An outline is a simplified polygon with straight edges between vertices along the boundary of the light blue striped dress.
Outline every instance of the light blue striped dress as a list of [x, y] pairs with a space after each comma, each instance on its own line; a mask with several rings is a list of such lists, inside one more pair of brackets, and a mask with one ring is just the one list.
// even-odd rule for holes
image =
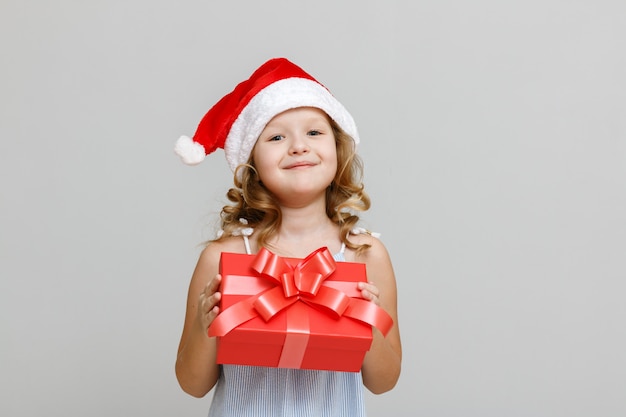
[[[208, 417], [279, 417], [283, 416], [306, 417], [365, 417], [363, 384], [360, 372], [344, 372], [313, 370], [306, 370], [235, 365], [221, 365], [221, 373], [215, 389]], [[336, 261], [345, 261], [343, 246], [341, 251], [334, 256]]]

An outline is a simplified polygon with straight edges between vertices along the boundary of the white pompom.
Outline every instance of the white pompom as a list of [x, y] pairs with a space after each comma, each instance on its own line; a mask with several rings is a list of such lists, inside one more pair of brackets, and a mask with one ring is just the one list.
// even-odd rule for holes
[[181, 136], [177, 141], [174, 150], [176, 154], [180, 157], [185, 164], [190, 165], [195, 165], [201, 163], [205, 159], [206, 155], [204, 147], [200, 144], [194, 141], [188, 136]]

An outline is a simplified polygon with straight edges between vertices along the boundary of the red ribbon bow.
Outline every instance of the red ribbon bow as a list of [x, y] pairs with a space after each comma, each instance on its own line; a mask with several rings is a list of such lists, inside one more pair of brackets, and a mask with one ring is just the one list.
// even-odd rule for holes
[[262, 293], [252, 304], [262, 318], [267, 321], [279, 312], [298, 301], [302, 301], [310, 305], [323, 308], [333, 316], [338, 318], [344, 313], [350, 302], [350, 298], [341, 291], [328, 287], [322, 286], [323, 281], [335, 271], [335, 262], [329, 250], [324, 247], [313, 252], [294, 267], [278, 256], [263, 247], [250, 267], [262, 276], [273, 281], [279, 285], [270, 290]]
[[385, 335], [393, 325], [393, 321], [387, 313], [376, 305], [366, 300], [351, 298], [341, 291], [322, 284], [335, 270], [336, 264], [328, 248], [324, 247], [313, 252], [295, 266], [290, 265], [286, 260], [264, 248], [259, 251], [252, 263], [252, 269], [261, 276], [274, 282], [276, 286], [248, 299], [231, 306], [218, 315], [209, 328], [209, 336], [224, 336], [238, 326], [258, 316], [267, 321], [286, 308], [299, 301], [323, 310], [337, 319], [344, 315], [376, 327]]

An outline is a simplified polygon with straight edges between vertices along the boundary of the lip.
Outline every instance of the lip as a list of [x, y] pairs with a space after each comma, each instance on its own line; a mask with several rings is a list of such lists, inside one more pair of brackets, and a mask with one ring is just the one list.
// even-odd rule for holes
[[316, 165], [315, 163], [307, 161], [299, 161], [293, 163], [286, 166], [285, 169], [298, 169], [303, 168], [312, 167]]

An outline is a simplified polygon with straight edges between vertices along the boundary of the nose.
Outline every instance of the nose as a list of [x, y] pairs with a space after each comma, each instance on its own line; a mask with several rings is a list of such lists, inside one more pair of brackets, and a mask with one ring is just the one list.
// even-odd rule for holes
[[306, 137], [301, 135], [294, 135], [290, 146], [289, 153], [293, 155], [297, 155], [301, 154], [306, 153], [310, 150], [308, 142]]

